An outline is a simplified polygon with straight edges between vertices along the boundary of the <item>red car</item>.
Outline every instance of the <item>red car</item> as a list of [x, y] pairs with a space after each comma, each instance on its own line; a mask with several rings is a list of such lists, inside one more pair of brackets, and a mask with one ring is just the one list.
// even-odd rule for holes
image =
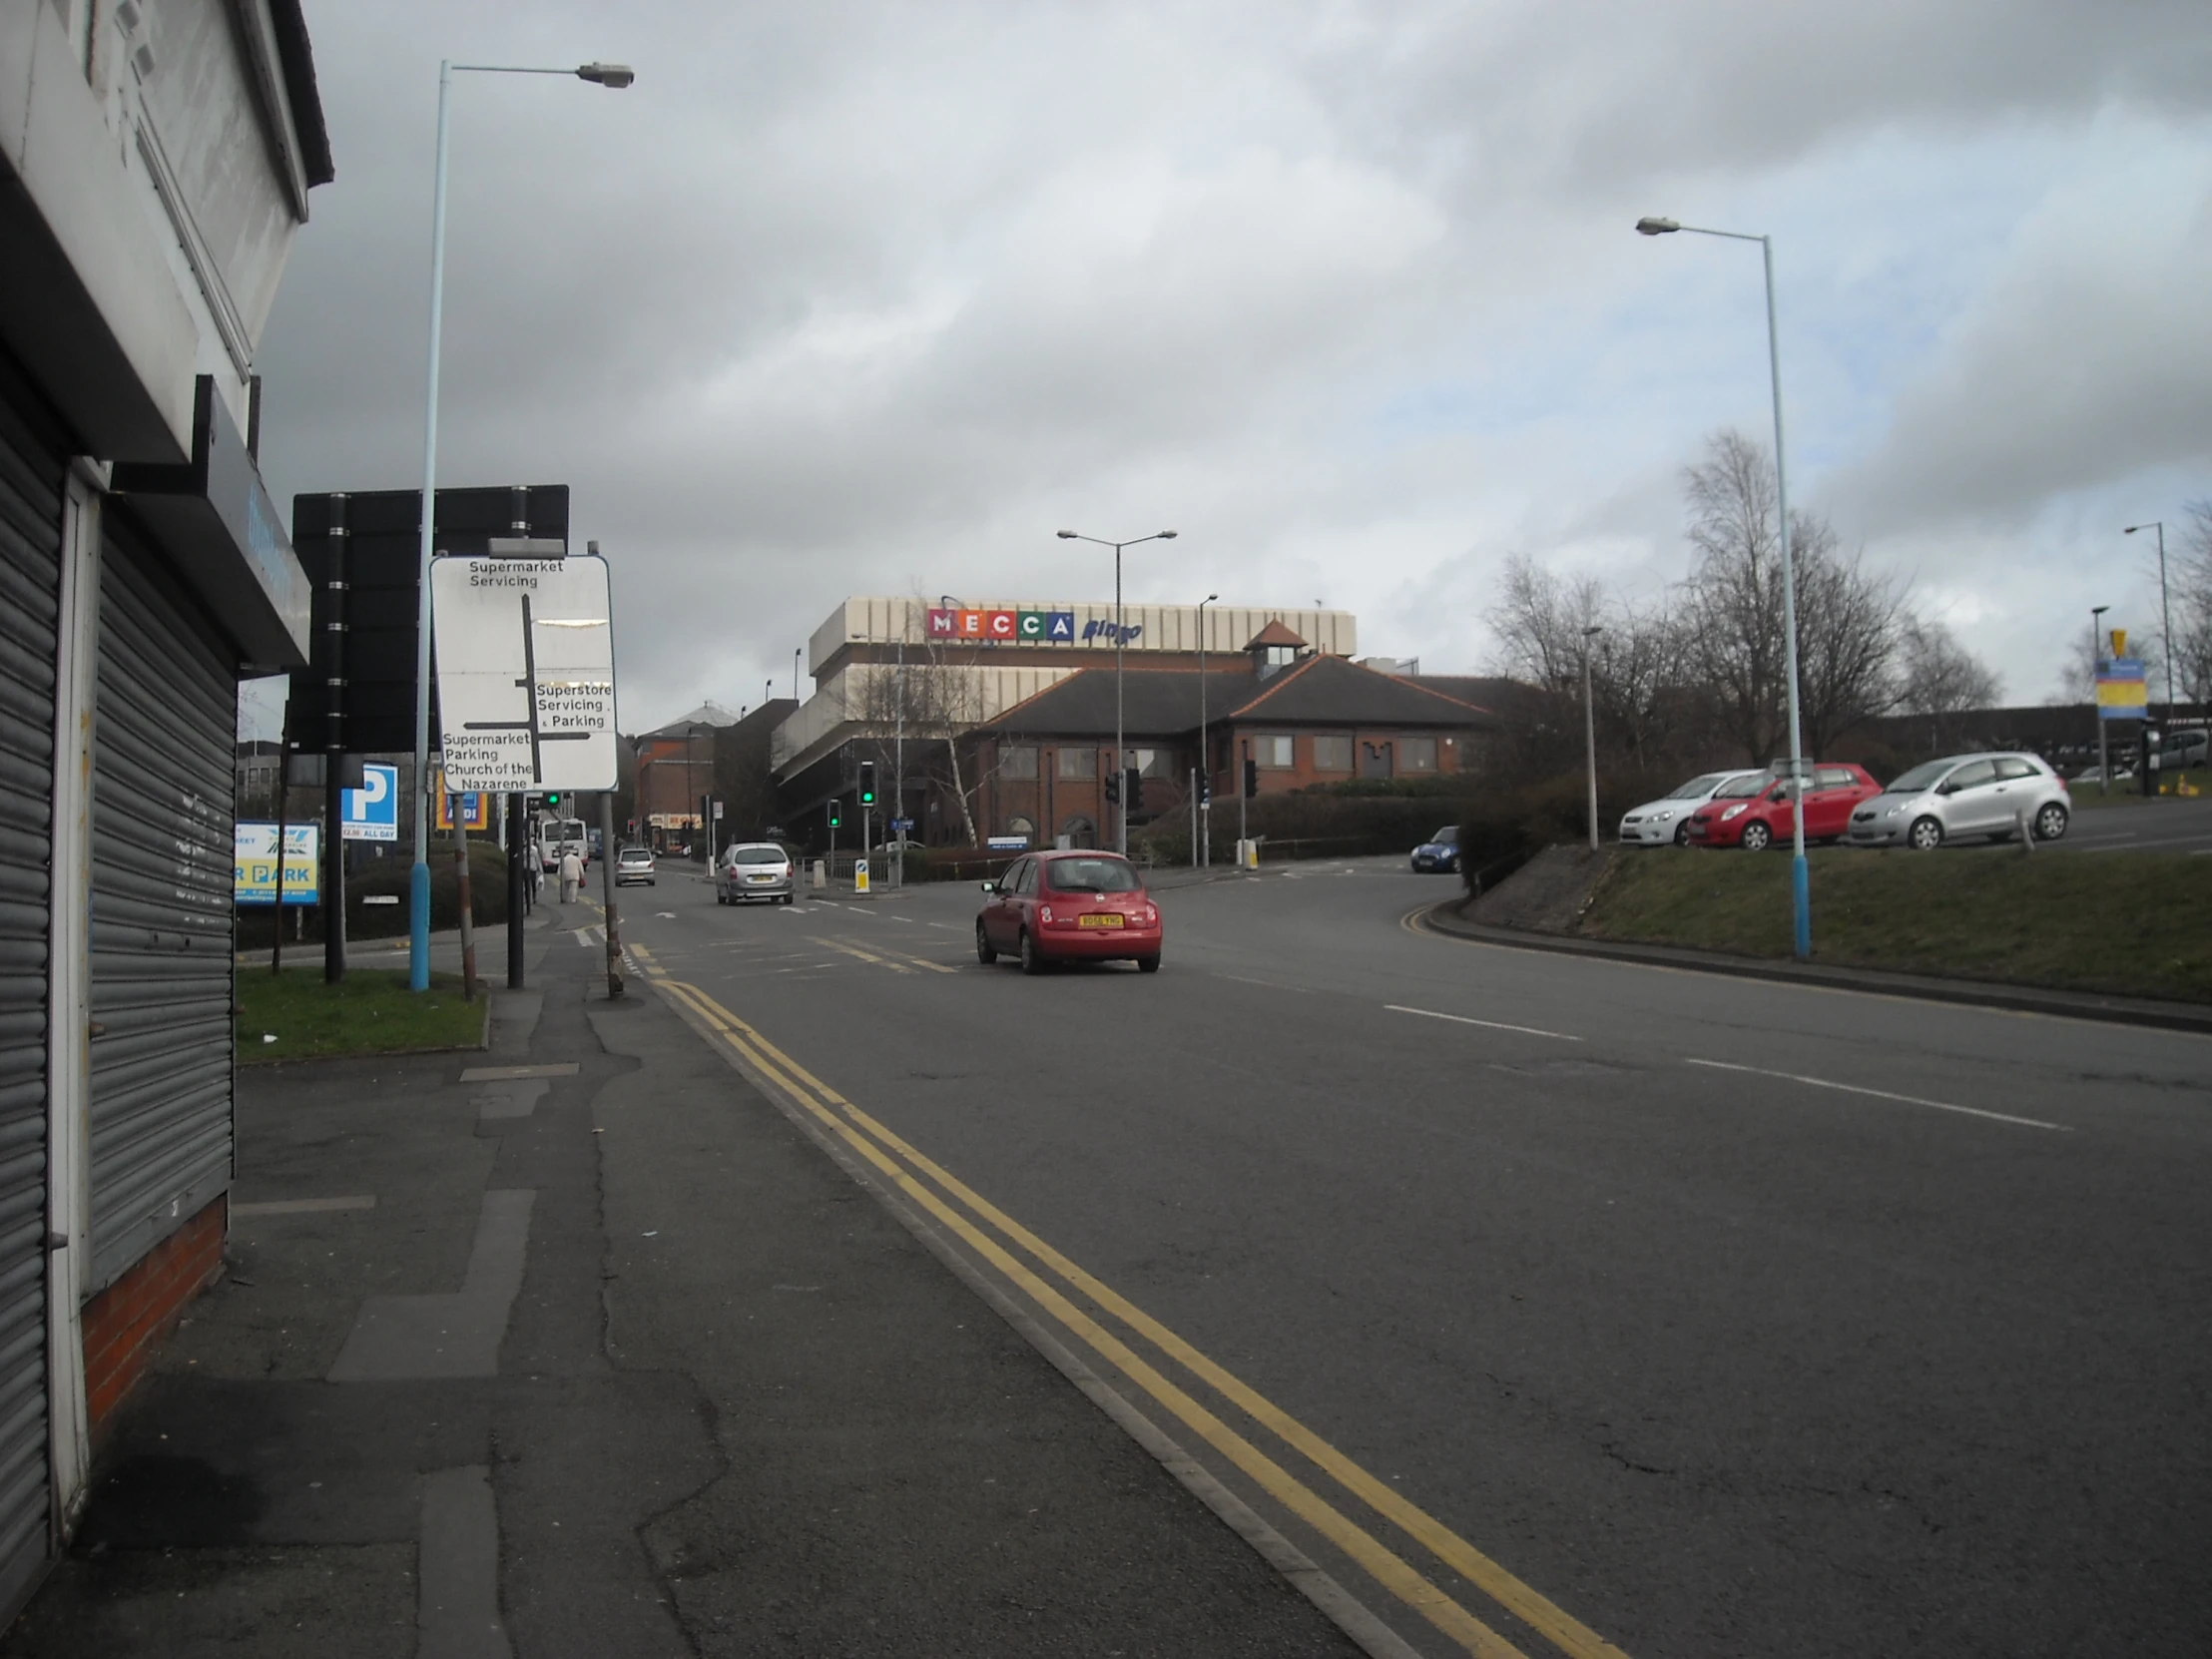
[[[1739, 846], [1756, 851], [1795, 837], [1791, 782], [1768, 775], [1752, 775], [1727, 785], [1693, 815], [1687, 826], [1687, 838], [1694, 845]], [[1881, 793], [1881, 786], [1861, 767], [1849, 764], [1819, 764], [1813, 768], [1805, 799], [1805, 831], [1808, 841], [1839, 839], [1847, 833], [1854, 808]]]
[[1050, 850], [1018, 858], [997, 880], [983, 883], [985, 900], [976, 922], [976, 952], [981, 963], [992, 964], [1001, 953], [1018, 956], [1024, 972], [1035, 974], [1052, 962], [1134, 959], [1143, 972], [1156, 972], [1161, 964], [1162, 921], [1135, 865], [1117, 853], [1092, 850]]

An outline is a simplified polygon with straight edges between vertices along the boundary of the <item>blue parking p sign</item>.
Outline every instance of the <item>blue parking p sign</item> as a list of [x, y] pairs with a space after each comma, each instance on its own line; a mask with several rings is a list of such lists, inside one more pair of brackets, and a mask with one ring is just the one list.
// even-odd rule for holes
[[398, 769], [392, 766], [368, 764], [363, 766], [363, 788], [342, 791], [341, 838], [345, 840], [396, 842], [398, 838]]

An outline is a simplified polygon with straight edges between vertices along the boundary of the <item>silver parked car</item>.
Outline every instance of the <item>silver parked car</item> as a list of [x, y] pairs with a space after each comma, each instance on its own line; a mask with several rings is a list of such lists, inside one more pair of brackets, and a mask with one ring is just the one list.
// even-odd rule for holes
[[1697, 808], [1710, 800], [1723, 786], [1740, 779], [1765, 778], [1771, 775], [1765, 770], [1709, 773], [1693, 778], [1666, 796], [1629, 811], [1620, 822], [1619, 838], [1623, 845], [1686, 845], [1689, 820]]
[[2003, 841], [2018, 832], [2023, 815], [2037, 840], [2056, 840], [2064, 835], [2070, 819], [2070, 799], [2065, 784], [2040, 757], [2015, 752], [1965, 755], [1929, 762], [1906, 773], [1854, 811], [1846, 840], [1853, 845], [1907, 845], [1927, 851], [1959, 837], [1984, 836]]
[[794, 896], [794, 864], [788, 849], [776, 842], [736, 843], [725, 850], [717, 862], [715, 880], [718, 904], [744, 903], [759, 899], [792, 904]]

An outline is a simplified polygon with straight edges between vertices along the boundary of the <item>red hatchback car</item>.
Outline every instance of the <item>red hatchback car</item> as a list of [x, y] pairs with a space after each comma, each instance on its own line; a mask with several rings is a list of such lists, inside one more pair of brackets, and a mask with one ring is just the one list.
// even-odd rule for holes
[[[1795, 825], [1790, 782], [1767, 775], [1752, 775], [1725, 786], [1690, 818], [1686, 836], [1693, 845], [1739, 846], [1756, 851], [1795, 837]], [[1805, 800], [1805, 831], [1808, 841], [1842, 838], [1849, 830], [1852, 812], [1860, 803], [1881, 793], [1881, 788], [1863, 768], [1849, 764], [1820, 764], [1814, 767]]]
[[1024, 972], [1035, 974], [1052, 962], [1134, 959], [1143, 972], [1156, 972], [1161, 964], [1162, 926], [1159, 911], [1146, 892], [1140, 870], [1120, 854], [1093, 850], [1056, 850], [1033, 853], [1016, 860], [997, 880], [983, 883], [985, 900], [975, 925], [977, 959], [989, 965], [1002, 953], [1018, 956]]

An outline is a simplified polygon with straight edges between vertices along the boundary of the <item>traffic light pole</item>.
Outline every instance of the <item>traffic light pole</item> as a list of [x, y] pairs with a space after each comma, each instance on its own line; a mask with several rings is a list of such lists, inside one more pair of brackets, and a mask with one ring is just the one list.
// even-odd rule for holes
[[507, 988], [520, 990], [525, 987], [524, 914], [527, 905], [527, 877], [523, 857], [536, 855], [528, 846], [526, 797], [518, 793], [507, 797]]

